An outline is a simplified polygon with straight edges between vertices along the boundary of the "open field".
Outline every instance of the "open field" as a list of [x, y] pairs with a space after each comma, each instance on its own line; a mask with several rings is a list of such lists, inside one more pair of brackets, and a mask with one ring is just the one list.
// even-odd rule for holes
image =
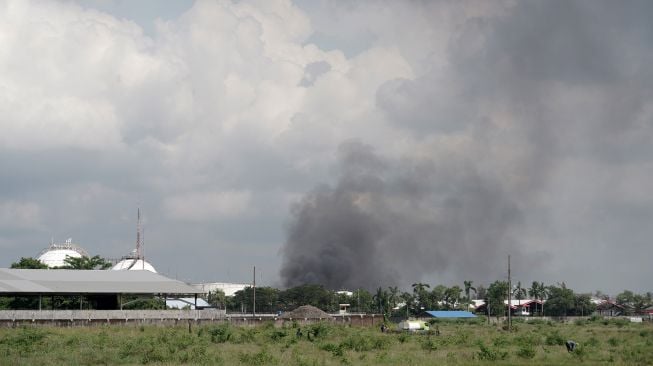
[[[377, 328], [358, 328], [320, 323], [301, 327], [302, 336], [298, 337], [296, 327], [275, 328], [271, 324], [258, 327], [234, 327], [226, 324], [195, 327], [189, 332], [188, 327], [122, 326], [106, 326], [83, 328], [32, 327], [0, 330], [0, 365], [121, 364], [319, 365], [400, 365], [539, 364], [625, 364], [653, 365], [653, 326], [649, 323], [632, 324], [622, 320], [597, 320], [563, 324], [539, 321], [528, 323], [514, 323], [514, 332], [508, 333], [499, 325], [488, 325], [479, 321], [465, 322], [436, 322], [441, 335], [429, 334], [381, 333]], [[563, 343], [568, 339], [573, 339], [581, 345], [576, 353], [568, 353]]]

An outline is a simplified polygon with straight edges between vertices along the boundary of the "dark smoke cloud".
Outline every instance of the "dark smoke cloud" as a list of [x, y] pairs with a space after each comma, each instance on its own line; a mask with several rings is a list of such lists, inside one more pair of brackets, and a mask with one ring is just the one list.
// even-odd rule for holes
[[[478, 283], [505, 278], [505, 257], [509, 252], [521, 268], [522, 281], [543, 280], [547, 282], [592, 283], [596, 274], [584, 270], [596, 262], [617, 263], [631, 259], [608, 249], [616, 242], [634, 252], [649, 252], [650, 230], [640, 223], [650, 221], [653, 212], [641, 187], [649, 186], [653, 136], [652, 101], [653, 24], [645, 18], [653, 9], [648, 1], [608, 2], [555, 0], [547, 2], [524, 1], [508, 7], [504, 15], [467, 19], [449, 35], [445, 69], [434, 68], [412, 78], [388, 81], [377, 90], [377, 106], [390, 125], [415, 137], [414, 152], [403, 148], [401, 158], [370, 139], [381, 152], [361, 143], [348, 142], [341, 146], [339, 158], [340, 175], [332, 186], [323, 185], [308, 194], [292, 211], [281, 274], [286, 287], [311, 282], [334, 288], [397, 284], [402, 286], [425, 279], [474, 280]], [[604, 279], [604, 286], [616, 286], [611, 279]], [[634, 266], [633, 274], [644, 269]]]
[[333, 289], [398, 285], [404, 285], [420, 280], [424, 273], [437, 273], [453, 269], [468, 276], [481, 276], [502, 271], [495, 268], [509, 250], [518, 253], [509, 229], [520, 220], [520, 209], [499, 183], [481, 175], [462, 161], [449, 164], [440, 164], [428, 159], [405, 159], [394, 161], [378, 156], [371, 147], [358, 142], [348, 142], [341, 145], [339, 160], [341, 174], [336, 186], [319, 186], [293, 208], [291, 222], [288, 228], [288, 240], [283, 250], [284, 260], [281, 276], [286, 286], [294, 286], [306, 283], [318, 283]]

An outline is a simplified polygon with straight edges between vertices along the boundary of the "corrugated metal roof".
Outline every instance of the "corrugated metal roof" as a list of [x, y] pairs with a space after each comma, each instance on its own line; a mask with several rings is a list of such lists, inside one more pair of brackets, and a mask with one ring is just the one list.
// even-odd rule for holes
[[77, 294], [86, 293], [101, 294], [105, 293], [140, 294], [160, 293], [173, 294], [192, 294], [202, 292], [180, 281], [170, 279], [159, 274], [146, 271], [79, 270], [16, 269], [10, 269], [0, 268], [0, 294], [19, 293], [64, 294], [68, 293]]
[[432, 316], [438, 318], [474, 318], [477, 316], [472, 313], [467, 311], [462, 311], [453, 310], [449, 311], [427, 311], [425, 312]]

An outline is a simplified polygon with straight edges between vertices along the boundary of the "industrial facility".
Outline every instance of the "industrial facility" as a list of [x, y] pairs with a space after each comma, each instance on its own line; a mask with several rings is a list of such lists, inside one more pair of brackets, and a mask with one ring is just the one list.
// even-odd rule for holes
[[37, 259], [41, 262], [45, 264], [50, 268], [62, 267], [66, 264], [64, 260], [68, 257], [79, 258], [89, 255], [86, 251], [78, 245], [72, 243], [72, 238], [68, 238], [63, 244], [57, 244], [52, 240], [48, 248], [44, 249], [38, 256]]

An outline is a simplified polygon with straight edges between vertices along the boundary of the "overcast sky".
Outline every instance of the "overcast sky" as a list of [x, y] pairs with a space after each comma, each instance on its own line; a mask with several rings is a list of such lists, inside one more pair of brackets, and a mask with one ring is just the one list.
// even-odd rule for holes
[[163, 274], [189, 281], [251, 281], [251, 267], [256, 264], [259, 284], [282, 285], [281, 267], [297, 259], [287, 253], [298, 247], [296, 232], [306, 203], [334, 199], [330, 194], [357, 180], [350, 206], [384, 228], [370, 243], [384, 253], [369, 259], [374, 266], [386, 266], [403, 287], [417, 281], [461, 285], [464, 279], [481, 285], [505, 277], [507, 254], [513, 255], [513, 278], [529, 285], [534, 280], [552, 284], [564, 281], [577, 291], [652, 291], [653, 264], [653, 26], [651, 1], [146, 1], [49, 1], [1, 0], [0, 9], [0, 266], [8, 266], [22, 256], [37, 256], [53, 237], [59, 243], [70, 237], [92, 254], [115, 259], [134, 248], [136, 211], [139, 206], [144, 215], [146, 257]]

